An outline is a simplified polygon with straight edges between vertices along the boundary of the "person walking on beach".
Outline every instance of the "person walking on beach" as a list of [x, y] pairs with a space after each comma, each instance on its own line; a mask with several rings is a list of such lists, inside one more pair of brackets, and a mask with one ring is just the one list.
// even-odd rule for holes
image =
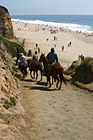
[[64, 46], [62, 46], [62, 51], [64, 51]]
[[24, 46], [25, 42], [25, 39], [23, 39], [22, 43]]
[[54, 36], [54, 41], [58, 39], [56, 38], [58, 37]]
[[30, 50], [32, 49], [28, 50], [28, 56], [32, 56], [32, 51]]
[[58, 57], [56, 53], [55, 52], [54, 48], [51, 48], [51, 52], [48, 53], [47, 56], [48, 61], [45, 66], [44, 69], [44, 73], [46, 77], [47, 75], [47, 68], [48, 64], [53, 64], [51, 63], [56, 62], [57, 64], [58, 60]]
[[38, 44], [36, 42], [36, 50], [38, 48]]
[[38, 55], [40, 52], [40, 48], [38, 48]]

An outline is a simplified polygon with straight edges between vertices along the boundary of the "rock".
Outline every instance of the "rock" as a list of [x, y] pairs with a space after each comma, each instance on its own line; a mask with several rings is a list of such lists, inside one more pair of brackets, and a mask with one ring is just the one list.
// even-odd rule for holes
[[9, 39], [14, 37], [13, 28], [10, 15], [8, 11], [5, 7], [1, 6], [0, 7], [0, 34], [5, 37], [9, 38]]

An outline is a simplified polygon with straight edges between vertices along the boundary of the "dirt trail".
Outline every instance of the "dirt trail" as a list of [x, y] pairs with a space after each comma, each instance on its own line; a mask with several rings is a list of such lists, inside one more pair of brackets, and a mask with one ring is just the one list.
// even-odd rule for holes
[[[23, 128], [19, 127], [20, 130], [23, 136], [23, 140], [93, 140], [93, 94], [75, 87], [76, 86], [70, 85], [68, 82], [68, 86], [62, 85], [62, 89], [60, 90], [56, 90], [54, 85], [51, 89], [48, 89], [44, 84], [46, 83], [37, 81], [32, 81], [30, 77], [28, 76], [25, 81], [22, 81], [22, 82], [21, 102], [24, 107], [25, 111], [25, 118], [26, 126]], [[43, 80], [44, 82], [44, 77]]]

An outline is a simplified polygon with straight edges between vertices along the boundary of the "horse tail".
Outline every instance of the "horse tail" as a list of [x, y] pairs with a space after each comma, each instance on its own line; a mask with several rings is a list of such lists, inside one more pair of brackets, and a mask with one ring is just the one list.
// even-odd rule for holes
[[65, 79], [63, 75], [63, 73], [61, 69], [59, 69], [59, 73], [61, 81], [63, 81], [63, 83], [67, 86], [66, 80]]

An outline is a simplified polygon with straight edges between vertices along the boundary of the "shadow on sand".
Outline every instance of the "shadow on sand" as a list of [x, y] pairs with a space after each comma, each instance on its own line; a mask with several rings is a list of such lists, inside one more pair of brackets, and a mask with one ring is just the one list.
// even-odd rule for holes
[[29, 82], [35, 82], [35, 85], [30, 85], [32, 86], [27, 85], [29, 86], [24, 86], [24, 88], [28, 88], [30, 90], [35, 90], [48, 91], [54, 91], [59, 89], [54, 88], [54, 89], [47, 87], [49, 86], [45, 86], [46, 84], [46, 82], [38, 81], [30, 79], [26, 79], [23, 81], [27, 82], [31, 83]]
[[15, 73], [15, 77], [16, 77], [21, 80], [23, 80], [22, 76], [19, 74]]
[[24, 86], [25, 88], [29, 88], [29, 90], [35, 90], [48, 91], [55, 91], [57, 89], [50, 89], [47, 87], [41, 87], [37, 86], [39, 87], [34, 86], [30, 87], [31, 86]]
[[24, 79], [25, 82], [35, 82], [35, 80], [29, 79]]

